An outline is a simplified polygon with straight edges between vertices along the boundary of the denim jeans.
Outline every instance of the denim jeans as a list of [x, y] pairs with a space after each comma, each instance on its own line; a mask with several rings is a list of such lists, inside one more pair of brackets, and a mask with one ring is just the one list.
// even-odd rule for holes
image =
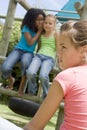
[[29, 86], [28, 89], [30, 93], [35, 94], [36, 94], [37, 89], [37, 85], [36, 80], [38, 69], [39, 71], [39, 77], [41, 84], [41, 85], [43, 89], [43, 96], [42, 94], [43, 98], [45, 98], [48, 92], [49, 86], [49, 74], [50, 72], [53, 68], [55, 64], [55, 60], [52, 58], [44, 55], [38, 54], [33, 58], [33, 59], [27, 71], [28, 85]]
[[34, 54], [32, 53], [27, 52], [19, 49], [14, 49], [8, 56], [2, 65], [1, 68], [2, 73], [4, 78], [8, 78], [8, 77], [11, 73], [15, 64], [18, 64], [16, 63], [20, 62], [21, 70], [21, 75], [23, 75], [21, 76], [26, 75], [26, 70], [29, 66], [32, 60]]

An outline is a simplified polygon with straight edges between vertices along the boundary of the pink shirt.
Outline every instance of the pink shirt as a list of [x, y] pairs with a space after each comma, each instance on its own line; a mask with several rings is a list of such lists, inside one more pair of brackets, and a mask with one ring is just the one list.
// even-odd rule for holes
[[65, 113], [64, 117], [64, 121], [62, 125], [61, 126], [60, 130], [87, 130], [87, 65], [82, 66], [76, 67], [75, 67], [67, 69], [59, 73], [54, 80], [58, 81], [61, 85], [63, 89], [64, 93], [64, 100], [65, 104], [64, 109]]

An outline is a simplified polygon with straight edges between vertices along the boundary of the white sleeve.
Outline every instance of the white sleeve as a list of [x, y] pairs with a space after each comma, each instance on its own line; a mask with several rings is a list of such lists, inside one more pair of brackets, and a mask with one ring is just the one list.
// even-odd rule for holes
[[23, 129], [17, 126], [11, 122], [5, 119], [0, 117], [0, 130], [23, 130]]

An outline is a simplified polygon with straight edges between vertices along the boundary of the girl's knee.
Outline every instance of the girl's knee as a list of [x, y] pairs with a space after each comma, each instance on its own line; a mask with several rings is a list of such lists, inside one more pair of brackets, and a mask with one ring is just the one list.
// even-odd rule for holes
[[27, 78], [30, 78], [34, 77], [35, 74], [30, 70], [27, 70], [26, 72]]
[[27, 62], [22, 62], [21, 65], [23, 69], [27, 69], [29, 67], [29, 63]]
[[11, 70], [10, 66], [4, 65], [4, 63], [1, 67], [1, 71], [3, 72], [7, 72]]
[[39, 77], [40, 80], [43, 81], [47, 80], [48, 79], [48, 75], [42, 74], [40, 74]]

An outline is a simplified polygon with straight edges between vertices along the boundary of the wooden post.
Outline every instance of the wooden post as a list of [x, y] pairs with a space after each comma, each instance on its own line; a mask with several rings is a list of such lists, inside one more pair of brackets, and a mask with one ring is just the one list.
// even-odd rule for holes
[[59, 107], [59, 111], [58, 114], [57, 121], [56, 125], [55, 130], [60, 130], [60, 125], [62, 124], [64, 116], [64, 103], [62, 101]]
[[76, 2], [74, 5], [75, 8], [78, 14], [81, 16], [82, 11], [83, 7], [81, 3], [80, 2]]
[[87, 0], [85, 0], [85, 2], [83, 6], [80, 2], [76, 2], [74, 6], [75, 6], [76, 10], [80, 16], [81, 21], [83, 18], [83, 20], [87, 20]]
[[27, 0], [16, 0], [16, 2], [21, 3], [19, 4], [27, 10], [28, 10], [32, 7], [25, 1]]
[[6, 20], [4, 26], [2, 37], [2, 39], [0, 45], [0, 55], [2, 56], [6, 56], [7, 51], [9, 42], [10, 34], [11, 34], [12, 26], [14, 20], [14, 16], [16, 8], [17, 2], [14, 0], [10, 0], [8, 9], [7, 14]]
[[11, 90], [6, 89], [2, 87], [0, 87], [0, 94], [7, 95], [11, 97], [18, 97], [23, 99], [30, 100], [35, 102], [42, 103], [43, 100], [41, 98], [37, 96], [30, 96], [27, 94], [25, 94], [21, 96], [19, 96], [17, 91]]
[[81, 21], [83, 19], [87, 20], [87, 0], [85, 0], [85, 3], [84, 3], [81, 15]]

